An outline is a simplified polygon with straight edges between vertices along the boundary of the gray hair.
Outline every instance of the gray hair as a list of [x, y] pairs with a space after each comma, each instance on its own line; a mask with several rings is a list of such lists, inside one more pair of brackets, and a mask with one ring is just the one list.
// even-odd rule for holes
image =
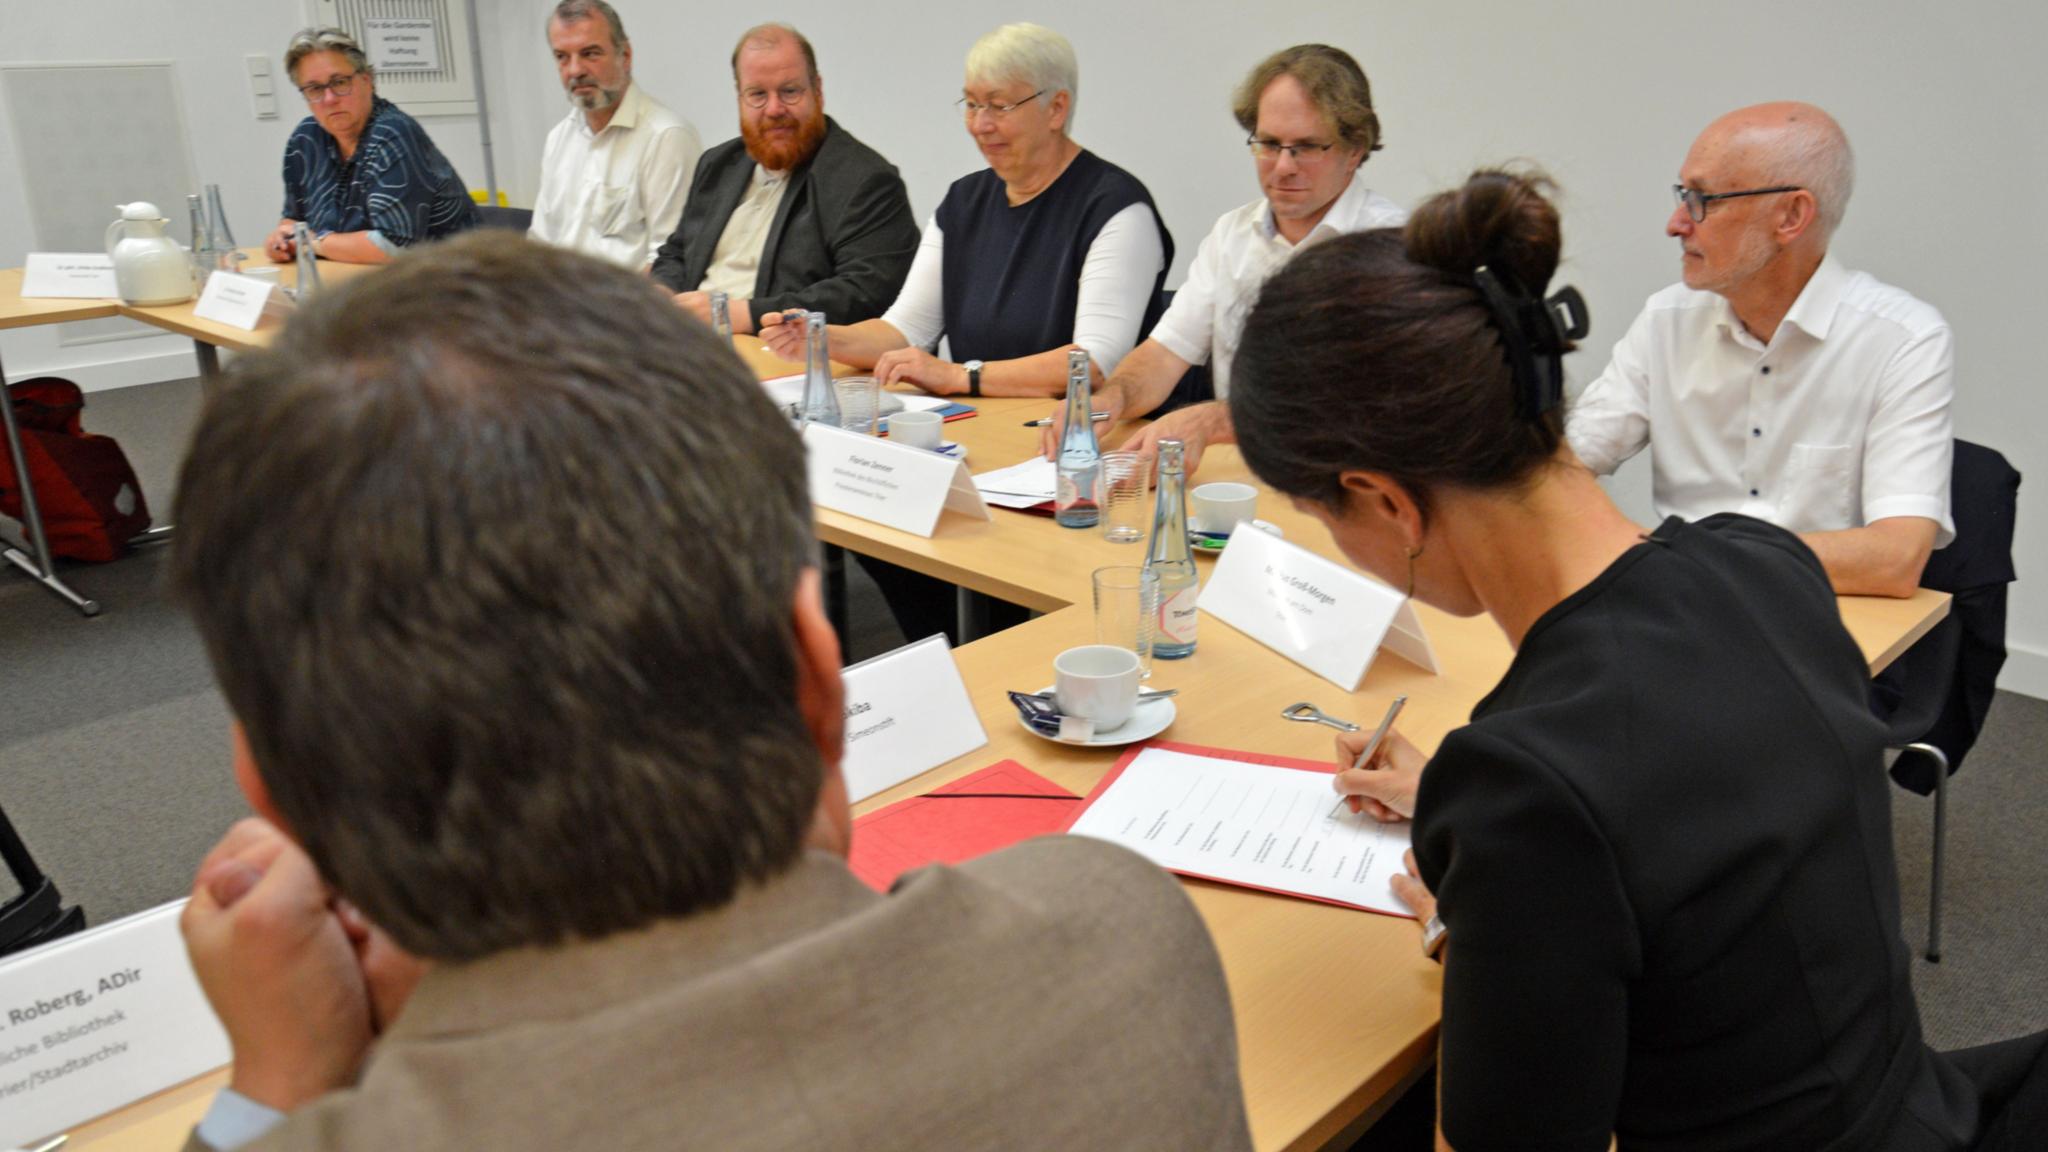
[[1067, 132], [1071, 132], [1078, 96], [1078, 63], [1070, 41], [1056, 31], [1033, 23], [1010, 23], [1002, 26], [976, 40], [966, 58], [966, 77], [968, 84], [991, 85], [1015, 81], [1046, 92], [1048, 100], [1054, 91], [1068, 92]]
[[549, 24], [557, 22], [565, 24], [601, 17], [608, 24], [614, 49], [623, 51], [630, 43], [619, 15], [613, 6], [605, 0], [560, 0], [549, 18]]
[[354, 37], [342, 29], [331, 27], [309, 27], [295, 34], [289, 43], [284, 58], [284, 65], [288, 76], [296, 83], [296, 68], [303, 59], [315, 53], [331, 52], [343, 55], [355, 71], [362, 74], [372, 74], [373, 70], [363, 49]]
[[1761, 174], [1766, 183], [1795, 185], [1805, 188], [1816, 200], [1818, 239], [1825, 245], [1842, 220], [1854, 186], [1854, 157], [1847, 135], [1832, 118], [1823, 113], [1815, 116], [1795, 116], [1761, 134], [1755, 146]]

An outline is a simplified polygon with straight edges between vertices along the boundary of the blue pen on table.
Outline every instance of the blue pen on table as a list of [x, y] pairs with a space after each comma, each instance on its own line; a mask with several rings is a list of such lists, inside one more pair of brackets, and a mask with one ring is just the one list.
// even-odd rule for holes
[[1367, 764], [1382, 742], [1406, 704], [1407, 697], [1403, 694], [1393, 700], [1383, 718], [1351, 766], [1351, 770], [1360, 770]]

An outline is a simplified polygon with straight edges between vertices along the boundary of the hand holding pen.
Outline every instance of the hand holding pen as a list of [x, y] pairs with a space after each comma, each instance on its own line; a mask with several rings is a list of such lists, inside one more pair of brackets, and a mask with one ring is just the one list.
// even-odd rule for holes
[[1405, 696], [1395, 699], [1372, 734], [1344, 733], [1335, 740], [1340, 763], [1350, 765], [1333, 776], [1333, 789], [1346, 798], [1352, 811], [1365, 813], [1382, 822], [1394, 822], [1412, 818], [1421, 774], [1429, 759], [1392, 726], [1407, 701]]

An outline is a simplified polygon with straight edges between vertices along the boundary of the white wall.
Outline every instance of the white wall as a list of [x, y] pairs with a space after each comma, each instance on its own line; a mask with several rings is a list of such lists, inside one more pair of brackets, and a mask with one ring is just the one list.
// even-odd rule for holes
[[[1232, 84], [1265, 53], [1291, 43], [1320, 39], [1353, 51], [1373, 79], [1388, 146], [1364, 170], [1374, 187], [1407, 204], [1479, 165], [1519, 156], [1541, 162], [1564, 186], [1568, 278], [1588, 296], [1595, 331], [1571, 371], [1589, 380], [1646, 295], [1677, 276], [1675, 243], [1660, 234], [1677, 165], [1693, 135], [1720, 111], [1762, 99], [1803, 98], [1825, 105], [1844, 123], [1859, 153], [1860, 186], [1834, 247], [1843, 260], [1939, 305], [1959, 333], [1958, 435], [1997, 446], [2040, 486], [2048, 477], [2034, 315], [2045, 304], [2035, 269], [2048, 267], [2048, 144], [2035, 121], [2048, 102], [2048, 83], [2034, 57], [2048, 38], [2048, 13], [2015, 0], [1962, 0], [1937, 7], [1903, 0], [1729, 0], [1678, 6], [1629, 0], [1449, 5], [1422, 0], [1276, 5], [1210, 0], [1154, 5], [1048, 0], [1019, 5], [794, 0], [772, 9], [617, 0], [633, 37], [639, 81], [716, 142], [735, 132], [727, 58], [737, 33], [757, 19], [786, 19], [804, 29], [819, 49], [831, 113], [902, 168], [920, 217], [979, 160], [954, 111], [962, 56], [974, 37], [1003, 20], [1031, 18], [1073, 39], [1083, 66], [1077, 137], [1148, 183], [1178, 244], [1174, 282], [1215, 216], [1258, 193], [1227, 102]], [[193, 137], [199, 171], [227, 186], [238, 229], [260, 227], [276, 196], [278, 154], [291, 122], [249, 119], [238, 60], [246, 52], [278, 53], [303, 13], [290, 0], [219, 0], [171, 5], [140, 0], [78, 0], [0, 8], [0, 58], [179, 58], [194, 123], [220, 128]], [[549, 0], [479, 0], [500, 183], [528, 204], [537, 185], [541, 137], [565, 111], [541, 31]], [[2048, 513], [2023, 500], [2006, 687], [2048, 698]], [[483, 184], [474, 119], [432, 119], [427, 126], [473, 186]], [[19, 187], [0, 174], [0, 260], [27, 249]], [[1643, 468], [1632, 465], [1616, 483], [1626, 505], [1646, 515]], [[0, 125], [0, 173], [11, 163]]]
[[[282, 75], [282, 55], [291, 35], [308, 23], [308, 7], [295, 0], [65, 0], [60, 3], [0, 3], [0, 63], [175, 60], [195, 179], [220, 184], [234, 235], [242, 244], [256, 244], [277, 221], [282, 195], [280, 171], [285, 140], [307, 110]], [[11, 379], [42, 372], [65, 373], [91, 389], [189, 377], [197, 372], [189, 341], [167, 336], [68, 346], [60, 343], [60, 328], [44, 327], [0, 333], [0, 355]], [[29, 215], [24, 183], [35, 175], [21, 170], [7, 109], [0, 114], [0, 221], [0, 265], [18, 266], [23, 254], [39, 247]], [[426, 118], [427, 129], [472, 187], [482, 187], [483, 167], [475, 116]], [[273, 120], [255, 119], [243, 57], [258, 54], [271, 58], [281, 113]], [[158, 206], [173, 220], [172, 231], [182, 239], [187, 227], [183, 200]]]

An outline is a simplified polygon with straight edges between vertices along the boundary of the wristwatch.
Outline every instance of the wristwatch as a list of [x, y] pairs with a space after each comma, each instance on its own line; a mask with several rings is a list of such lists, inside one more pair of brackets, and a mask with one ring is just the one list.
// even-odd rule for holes
[[1441, 953], [1447, 941], [1447, 927], [1437, 915], [1433, 914], [1424, 922], [1421, 943], [1425, 955], [1433, 959], [1440, 959]]
[[984, 364], [982, 360], [976, 359], [970, 359], [964, 363], [968, 376], [968, 396], [977, 398], [981, 396], [981, 375]]

